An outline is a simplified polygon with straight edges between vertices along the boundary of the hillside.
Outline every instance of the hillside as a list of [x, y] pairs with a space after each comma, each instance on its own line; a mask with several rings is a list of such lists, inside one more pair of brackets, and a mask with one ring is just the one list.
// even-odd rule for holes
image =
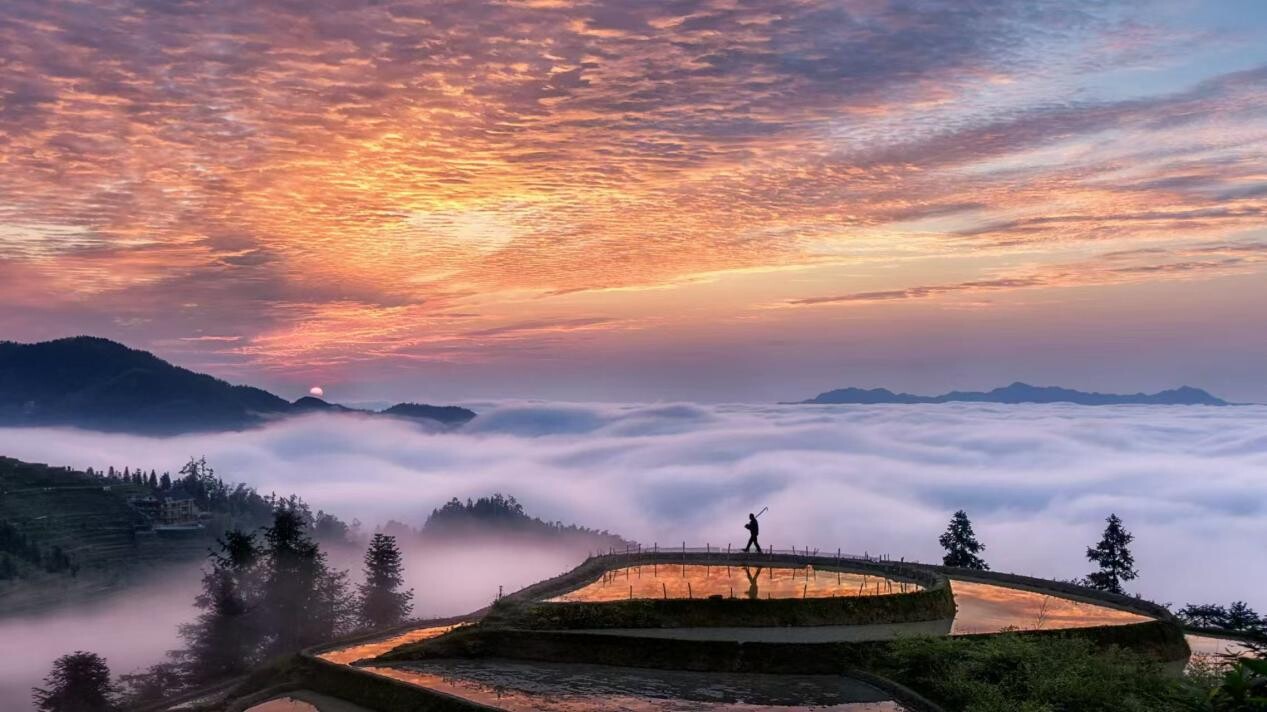
[[1185, 386], [1152, 394], [1109, 394], [1081, 391], [1058, 387], [1041, 387], [1017, 382], [1008, 386], [993, 389], [987, 392], [956, 391], [936, 396], [925, 396], [893, 392], [884, 388], [870, 389], [846, 388], [829, 391], [798, 403], [803, 404], [903, 404], [969, 402], [1010, 404], [1033, 403], [1066, 403], [1091, 406], [1135, 404], [1158, 405], [1199, 405], [1222, 406], [1231, 404], [1201, 389]]
[[[317, 412], [356, 412], [374, 414], [307, 397], [291, 403], [262, 389], [232, 384], [169, 363], [149, 353], [105, 339], [83, 336], [31, 344], [0, 342], [0, 426], [30, 426], [63, 425], [106, 431], [156, 434], [247, 429], [285, 416]], [[400, 404], [388, 410], [389, 415], [458, 426], [476, 416], [474, 412], [459, 407]]]
[[13, 613], [87, 597], [123, 584], [141, 569], [176, 562], [197, 562], [210, 542], [209, 536], [157, 537], [151, 522], [128, 501], [150, 494], [145, 486], [117, 481], [109, 482], [87, 473], [0, 457], [0, 612]]

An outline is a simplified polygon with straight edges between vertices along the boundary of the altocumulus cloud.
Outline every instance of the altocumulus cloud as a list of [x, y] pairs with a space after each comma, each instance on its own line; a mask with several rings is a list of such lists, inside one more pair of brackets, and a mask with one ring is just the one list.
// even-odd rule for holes
[[79, 466], [125, 465], [174, 469], [192, 455], [206, 455], [222, 475], [281, 493], [297, 492], [315, 506], [372, 523], [394, 518], [418, 526], [430, 510], [449, 498], [502, 492], [516, 495], [537, 516], [609, 529], [649, 544], [741, 542], [746, 513], [770, 506], [762, 527], [766, 544], [889, 554], [895, 558], [936, 560], [936, 538], [956, 508], [969, 510], [994, 568], [1063, 579], [1087, 573], [1083, 548], [1097, 539], [1107, 513], [1117, 512], [1138, 537], [1134, 548], [1142, 576], [1133, 589], [1157, 600], [1178, 603], [1243, 599], [1267, 609], [1267, 560], [1260, 545], [1267, 535], [1267, 407], [1187, 408], [963, 405], [834, 407], [502, 403], [493, 405], [461, 433], [427, 433], [408, 423], [317, 415], [253, 431], [157, 439], [52, 429], [0, 429], [0, 452], [26, 459]]

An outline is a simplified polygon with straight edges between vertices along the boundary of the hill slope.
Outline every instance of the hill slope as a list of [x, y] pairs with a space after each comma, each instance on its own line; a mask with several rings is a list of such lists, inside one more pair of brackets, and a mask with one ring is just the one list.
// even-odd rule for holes
[[[250, 428], [279, 417], [312, 412], [363, 412], [308, 397], [291, 403], [264, 390], [230, 383], [171, 364], [151, 354], [105, 339], [82, 336], [31, 344], [0, 342], [0, 426], [66, 425], [97, 430], [158, 434]], [[430, 420], [448, 425], [464, 423], [476, 415], [464, 408], [401, 404], [389, 410], [405, 409], [390, 415]]]
[[1166, 405], [1203, 405], [1222, 406], [1230, 404], [1201, 389], [1185, 386], [1152, 394], [1106, 394], [1055, 387], [1041, 387], [1017, 382], [987, 392], [955, 391], [937, 396], [924, 396], [893, 392], [886, 389], [869, 389], [847, 388], [829, 391], [798, 403], [805, 404], [896, 404], [974, 402], [1011, 404], [1028, 403], [1067, 403], [1083, 405], [1110, 405], [1133, 404]]

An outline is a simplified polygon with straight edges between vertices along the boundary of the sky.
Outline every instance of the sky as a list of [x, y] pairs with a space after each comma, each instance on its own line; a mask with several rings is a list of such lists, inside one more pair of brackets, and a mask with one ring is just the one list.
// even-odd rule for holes
[[1129, 392], [1192, 384], [1233, 400], [1267, 400], [1267, 5], [1256, 0], [1019, 1], [777, 0], [412, 1], [8, 0], [0, 14], [0, 338], [31, 341], [84, 333], [114, 338], [186, 366], [295, 397], [320, 384], [335, 401], [493, 399], [784, 401], [847, 385], [930, 392], [1027, 382]]

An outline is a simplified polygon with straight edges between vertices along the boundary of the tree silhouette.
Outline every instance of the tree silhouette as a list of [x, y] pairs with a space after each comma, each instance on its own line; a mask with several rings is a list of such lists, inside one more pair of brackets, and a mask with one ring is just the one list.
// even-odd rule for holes
[[943, 559], [944, 566], [981, 570], [988, 570], [989, 566], [978, 554], [985, 549], [984, 545], [977, 541], [969, 518], [964, 510], [957, 510], [953, 516], [947, 529], [939, 538], [939, 543], [947, 552]]
[[412, 609], [413, 590], [399, 590], [403, 582], [401, 554], [396, 544], [395, 538], [381, 533], [375, 533], [364, 557], [366, 581], [359, 586], [359, 612], [362, 622], [369, 627], [380, 627], [399, 623], [407, 617]]
[[1088, 575], [1087, 579], [1090, 586], [1102, 590], [1120, 594], [1124, 593], [1122, 582], [1137, 579], [1138, 573], [1134, 568], [1134, 559], [1128, 548], [1135, 537], [1124, 529], [1121, 519], [1115, 514], [1111, 514], [1106, 520], [1107, 525], [1101, 540], [1095, 547], [1089, 547], [1086, 553], [1088, 560], [1099, 565], [1099, 570]]
[[258, 586], [260, 552], [253, 535], [232, 529], [219, 541], [220, 551], [211, 553], [212, 567], [203, 577], [203, 589], [194, 603], [202, 611], [193, 623], [182, 626], [180, 632], [188, 647], [181, 654], [183, 671], [189, 681], [202, 682], [243, 673], [249, 670], [260, 642], [259, 628], [253, 615]]
[[78, 651], [56, 659], [52, 670], [44, 680], [45, 688], [33, 688], [33, 700], [37, 709], [43, 712], [114, 712], [119, 709], [116, 701], [117, 692], [111, 680], [110, 672], [104, 659], [95, 653]]
[[262, 592], [263, 619], [270, 625], [270, 653], [289, 653], [333, 637], [346, 628], [351, 612], [346, 587], [346, 573], [332, 570], [328, 567], [325, 555], [308, 534], [309, 522], [300, 511], [286, 503], [276, 509], [273, 526], [264, 530], [267, 558], [267, 570]]

